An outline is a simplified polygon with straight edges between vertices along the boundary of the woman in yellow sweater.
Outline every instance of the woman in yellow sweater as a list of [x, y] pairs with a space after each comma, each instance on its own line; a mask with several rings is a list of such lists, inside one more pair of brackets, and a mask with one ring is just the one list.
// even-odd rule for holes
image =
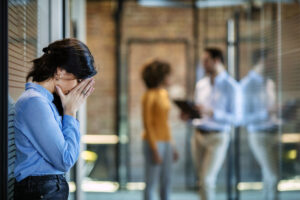
[[160, 200], [169, 200], [171, 184], [171, 167], [173, 159], [177, 160], [178, 155], [171, 145], [171, 134], [168, 122], [168, 115], [170, 107], [170, 103], [167, 90], [165, 89], [168, 85], [171, 68], [169, 64], [161, 61], [154, 61], [145, 65], [142, 72], [142, 77], [147, 88], [147, 90], [143, 96], [142, 101], [142, 105], [144, 129], [143, 137], [144, 141], [145, 169], [145, 177], [146, 187], [144, 193], [144, 200], [150, 200], [154, 199], [155, 187], [159, 181], [160, 183]]

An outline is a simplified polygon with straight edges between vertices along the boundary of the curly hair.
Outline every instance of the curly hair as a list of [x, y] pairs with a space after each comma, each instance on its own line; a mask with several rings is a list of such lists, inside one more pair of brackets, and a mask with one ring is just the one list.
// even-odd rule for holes
[[142, 72], [142, 78], [145, 84], [148, 89], [155, 88], [156, 88], [162, 84], [166, 77], [167, 76], [171, 73], [171, 67], [169, 63], [163, 61], [157, 60], [155, 60], [151, 62], [144, 65]]

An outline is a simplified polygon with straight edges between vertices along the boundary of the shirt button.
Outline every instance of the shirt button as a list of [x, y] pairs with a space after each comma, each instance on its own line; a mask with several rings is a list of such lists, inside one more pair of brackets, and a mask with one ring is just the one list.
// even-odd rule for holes
[[42, 195], [39, 197], [42, 199], [45, 197]]

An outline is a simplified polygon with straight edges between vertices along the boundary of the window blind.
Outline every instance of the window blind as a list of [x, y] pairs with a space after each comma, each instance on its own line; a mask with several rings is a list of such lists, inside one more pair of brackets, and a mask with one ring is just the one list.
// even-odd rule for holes
[[13, 175], [16, 152], [14, 137], [14, 103], [18, 98], [19, 96], [24, 90], [26, 76], [32, 64], [30, 61], [36, 57], [37, 51], [37, 0], [8, 0], [8, 42], [9, 77], [8, 75], [9, 83], [9, 105], [8, 128], [8, 199], [13, 199], [14, 173]]

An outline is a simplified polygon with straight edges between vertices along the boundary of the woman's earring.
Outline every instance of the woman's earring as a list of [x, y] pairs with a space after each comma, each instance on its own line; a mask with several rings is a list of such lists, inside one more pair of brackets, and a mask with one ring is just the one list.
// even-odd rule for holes
[[57, 74], [55, 77], [56, 81], [57, 80], [61, 79], [61, 75], [58, 76]]

